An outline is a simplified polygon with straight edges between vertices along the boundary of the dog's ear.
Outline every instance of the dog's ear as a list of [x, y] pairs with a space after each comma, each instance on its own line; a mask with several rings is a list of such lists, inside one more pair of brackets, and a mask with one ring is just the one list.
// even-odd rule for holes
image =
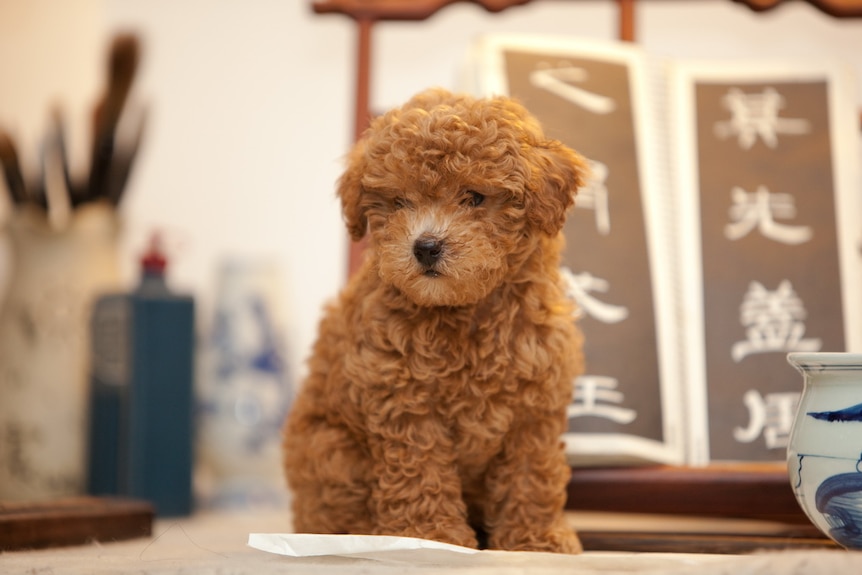
[[584, 158], [558, 141], [548, 140], [535, 145], [532, 150], [534, 188], [526, 197], [527, 218], [531, 225], [550, 235], [555, 235], [561, 230], [565, 222], [568, 210], [573, 206], [576, 192], [586, 181], [589, 169]]
[[367, 230], [367, 219], [362, 201], [363, 189], [361, 181], [364, 161], [364, 145], [360, 140], [349, 153], [347, 160], [347, 168], [338, 181], [337, 194], [341, 200], [343, 216], [351, 238], [357, 241], [363, 238]]

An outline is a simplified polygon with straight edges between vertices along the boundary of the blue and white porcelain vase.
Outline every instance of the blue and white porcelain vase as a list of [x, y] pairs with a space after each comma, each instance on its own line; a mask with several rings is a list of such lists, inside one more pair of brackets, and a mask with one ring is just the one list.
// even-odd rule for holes
[[285, 498], [286, 492], [281, 463], [281, 427], [290, 404], [291, 384], [285, 358], [283, 294], [283, 287], [278, 266], [269, 260], [229, 260], [219, 270], [214, 316], [204, 344], [198, 389], [198, 440], [201, 468], [199, 485], [204, 505], [212, 507], [256, 507], [277, 505]]
[[862, 549], [862, 354], [842, 353], [790, 353], [787, 360], [803, 375], [804, 386], [788, 445], [788, 472], [797, 501], [811, 521], [826, 535], [846, 548]]

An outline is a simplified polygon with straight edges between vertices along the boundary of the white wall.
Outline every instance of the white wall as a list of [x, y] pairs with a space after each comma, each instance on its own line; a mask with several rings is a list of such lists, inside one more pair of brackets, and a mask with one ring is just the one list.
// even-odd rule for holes
[[[300, 0], [0, 0], [0, 124], [14, 131], [29, 162], [33, 163], [50, 101], [62, 100], [69, 117], [75, 163], [84, 170], [89, 109], [101, 87], [105, 48], [113, 31], [132, 27], [143, 35], [144, 51], [136, 98], [152, 106], [147, 138], [123, 204], [125, 271], [130, 283], [134, 280], [133, 262], [152, 227], [166, 229], [175, 246], [171, 279], [176, 286], [199, 295], [204, 329], [212, 301], [216, 266], [224, 255], [273, 255], [281, 264], [285, 282], [285, 317], [292, 367], [298, 373], [311, 345], [322, 305], [344, 281], [346, 244], [333, 187], [352, 134], [354, 34], [350, 19], [336, 15], [314, 16], [308, 2]], [[718, 58], [784, 57], [846, 60], [858, 73], [862, 95], [862, 21], [833, 21], [799, 1], [760, 16], [729, 0], [672, 1], [642, 0], [637, 13], [639, 40], [653, 53], [666, 56]], [[375, 35], [375, 72], [372, 102], [376, 111], [394, 105], [428, 85], [455, 86], [459, 65], [473, 36], [490, 31], [565, 34], [612, 39], [616, 34], [616, 8], [610, 0], [575, 1], [540, 1], [493, 16], [470, 4], [455, 4], [425, 23], [381, 23]]]

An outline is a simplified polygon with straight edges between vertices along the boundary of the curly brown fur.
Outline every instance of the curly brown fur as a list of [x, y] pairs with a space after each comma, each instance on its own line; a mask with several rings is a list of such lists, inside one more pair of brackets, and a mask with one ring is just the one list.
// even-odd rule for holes
[[582, 158], [558, 142], [545, 138], [537, 122], [517, 102], [504, 98], [478, 99], [430, 89], [376, 120], [352, 151], [338, 190], [348, 228], [354, 240], [369, 236], [364, 264], [324, 315], [309, 364], [310, 373], [298, 396], [284, 430], [285, 469], [293, 497], [294, 527], [301, 532], [387, 534], [428, 538], [474, 547], [478, 544], [472, 524], [487, 533], [489, 548], [578, 552], [581, 544], [562, 518], [569, 472], [560, 440], [574, 379], [582, 368], [581, 337], [574, 324], [571, 304], [562, 294], [558, 272], [562, 225], [587, 168]]

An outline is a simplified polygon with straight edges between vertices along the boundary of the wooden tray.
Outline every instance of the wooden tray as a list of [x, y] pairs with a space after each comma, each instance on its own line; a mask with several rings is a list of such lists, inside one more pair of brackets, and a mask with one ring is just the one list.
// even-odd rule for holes
[[151, 535], [154, 512], [151, 504], [135, 500], [91, 497], [80, 497], [47, 502], [9, 503], [0, 502], [0, 551], [43, 548], [86, 543], [92, 541], [115, 541]]

